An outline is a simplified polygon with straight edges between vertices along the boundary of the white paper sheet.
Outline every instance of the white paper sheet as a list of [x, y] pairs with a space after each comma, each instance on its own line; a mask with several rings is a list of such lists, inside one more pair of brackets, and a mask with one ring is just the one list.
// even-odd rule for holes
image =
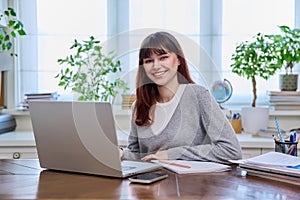
[[[194, 161], [176, 160], [166, 160], [160, 161], [156, 160], [151, 161], [154, 162], [161, 164], [164, 167], [179, 174], [201, 173], [217, 172], [221, 172], [230, 170], [232, 168], [228, 165], [220, 164], [221, 163], [207, 162]], [[189, 168], [182, 167], [178, 166], [176, 166], [177, 164], [185, 166], [189, 166]], [[169, 163], [171, 164], [166, 164], [165, 162]]]
[[244, 163], [249, 163], [263, 165], [285, 166], [296, 166], [300, 165], [300, 158], [298, 157], [285, 154], [276, 152], [269, 152], [258, 156], [244, 160], [246, 162]]

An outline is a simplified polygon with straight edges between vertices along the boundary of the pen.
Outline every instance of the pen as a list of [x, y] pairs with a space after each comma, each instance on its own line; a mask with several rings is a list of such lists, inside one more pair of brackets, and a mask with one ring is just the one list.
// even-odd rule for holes
[[[275, 122], [277, 127], [279, 139], [280, 139], [280, 142], [284, 142], [280, 128], [278, 120], [276, 116], [275, 117]], [[285, 146], [283, 143], [282, 148], [283, 153], [285, 153]]]
[[297, 141], [296, 140], [296, 136], [297, 137], [296, 131], [294, 131], [293, 134], [293, 142]]
[[294, 142], [294, 139], [293, 134], [290, 134], [290, 142]]
[[[288, 150], [288, 154], [292, 154], [296, 146], [296, 144], [292, 144]], [[296, 140], [296, 134], [294, 134], [294, 141], [292, 142], [298, 143], [300, 139], [300, 135], [299, 134]]]
[[170, 162], [162, 160], [158, 160], [158, 162], [165, 164], [166, 164], [179, 167], [186, 168], [192, 168], [190, 166], [176, 163], [172, 162]]
[[284, 142], [280, 128], [277, 117], [275, 117], [275, 121], [277, 128], [278, 132], [278, 136], [281, 142]]
[[239, 119], [239, 113], [234, 113], [232, 118], [235, 119]]
[[226, 114], [227, 119], [232, 119], [232, 110], [229, 110], [229, 115]]
[[[288, 150], [288, 154], [290, 154], [290, 156], [293, 152], [296, 146], [296, 144], [292, 144]], [[293, 142], [298, 143], [300, 139], [300, 135], [299, 134], [296, 140], [294, 138], [295, 141]], [[295, 138], [296, 138], [296, 137], [295, 136]]]

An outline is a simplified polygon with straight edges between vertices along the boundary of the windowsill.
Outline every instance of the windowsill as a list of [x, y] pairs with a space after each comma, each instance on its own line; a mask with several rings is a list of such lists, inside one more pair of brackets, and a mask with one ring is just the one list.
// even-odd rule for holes
[[[274, 110], [274, 108], [270, 107], [272, 108], [269, 108], [269, 116], [300, 116], [300, 110]], [[225, 110], [227, 111], [231, 110], [232, 112], [236, 112], [240, 113], [242, 107], [247, 107], [245, 106], [225, 106]], [[267, 107], [269, 106], [261, 106], [263, 107]], [[248, 107], [250, 107], [249, 105]]]
[[16, 116], [29, 116], [30, 114], [28, 110], [24, 110], [12, 109], [4, 109], [0, 112], [3, 113], [10, 114]]
[[[0, 113], [4, 113], [13, 115], [14, 116], [30, 116], [30, 112], [27, 110], [11, 109], [3, 109]], [[120, 116], [129, 116], [131, 114], [131, 110], [129, 109], [122, 109], [118, 106], [116, 107], [114, 107], [113, 111], [115, 115]]]
[[0, 134], [0, 145], [2, 148], [9, 147], [14, 147], [19, 146], [17, 147], [30, 146], [34, 147], [36, 146], [34, 136], [32, 131], [13, 131], [9, 132]]
[[[32, 131], [11, 131], [13, 132], [9, 132], [1, 134], [0, 135], [0, 146], [4, 147], [17, 146], [35, 146], [35, 142], [34, 138], [33, 133]], [[238, 134], [236, 135], [240, 143], [242, 148], [267, 148], [271, 149], [274, 148], [274, 140], [271, 138], [258, 137], [254, 137], [250, 134], [242, 133], [243, 134]], [[127, 144], [128, 135], [129, 133], [125, 131], [122, 131], [118, 130], [117, 132], [118, 138], [118, 142], [120, 146], [126, 146]]]
[[[277, 111], [270, 109], [270, 111], [269, 115], [272, 116], [300, 116], [300, 110], [290, 110], [292, 111], [285, 110], [281, 110]], [[28, 110], [9, 109], [5, 109], [1, 112], [4, 113], [10, 114], [16, 116], [29, 116], [30, 114]], [[131, 110], [129, 109], [121, 109], [118, 105], [116, 108], [115, 106], [113, 111], [116, 116], [130, 116], [131, 114]], [[240, 112], [242, 110], [238, 109], [232, 109], [232, 111]], [[226, 109], [229, 110], [231, 109]]]

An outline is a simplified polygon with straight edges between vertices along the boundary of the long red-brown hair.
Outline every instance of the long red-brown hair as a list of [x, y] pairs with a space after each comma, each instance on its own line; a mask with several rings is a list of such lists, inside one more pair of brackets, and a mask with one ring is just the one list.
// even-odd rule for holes
[[188, 68], [182, 49], [180, 45], [174, 36], [169, 33], [165, 32], [157, 32], [147, 36], [143, 41], [139, 53], [139, 65], [136, 78], [136, 100], [133, 115], [135, 123], [139, 126], [148, 126], [153, 122], [154, 114], [153, 110], [151, 108], [159, 99], [159, 92], [156, 84], [151, 81], [146, 74], [143, 64], [143, 60], [150, 57], [153, 53], [159, 55], [165, 54], [168, 52], [172, 52], [176, 54], [179, 60], [180, 64], [177, 71], [177, 77], [180, 84], [189, 83], [195, 83], [191, 78]]

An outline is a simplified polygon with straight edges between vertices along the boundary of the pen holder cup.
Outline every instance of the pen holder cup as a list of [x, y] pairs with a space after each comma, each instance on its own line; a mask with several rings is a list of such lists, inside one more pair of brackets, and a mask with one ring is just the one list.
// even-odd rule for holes
[[287, 141], [283, 142], [275, 141], [275, 152], [279, 152], [287, 154], [294, 156], [297, 156], [297, 146], [298, 142], [293, 142]]
[[242, 131], [242, 124], [241, 119], [229, 119], [229, 121], [231, 124], [235, 132], [235, 133], [240, 134]]

